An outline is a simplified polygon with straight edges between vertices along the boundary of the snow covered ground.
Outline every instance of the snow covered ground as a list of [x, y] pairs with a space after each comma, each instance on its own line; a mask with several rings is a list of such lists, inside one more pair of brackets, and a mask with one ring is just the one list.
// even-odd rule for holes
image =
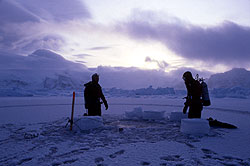
[[[236, 125], [239, 129], [231, 129], [211, 128], [209, 134], [204, 136], [198, 136], [186, 135], [180, 132], [180, 123], [176, 122], [172, 122], [168, 119], [168, 115], [173, 111], [181, 111], [182, 109], [184, 100], [179, 97], [156, 96], [136, 97], [138, 98], [126, 97], [108, 98], [109, 110], [103, 110], [104, 128], [98, 129], [91, 131], [81, 131], [74, 125], [73, 131], [69, 131], [69, 127], [65, 128], [67, 121], [67, 117], [70, 117], [72, 97], [8, 97], [0, 98], [0, 165], [107, 165], [212, 165], [250, 165], [250, 148], [249, 144], [250, 140], [250, 103], [249, 99], [216, 98], [212, 98], [212, 105], [203, 109], [202, 118], [212, 117], [218, 120]], [[131, 111], [136, 107], [141, 107], [146, 111], [165, 111], [166, 119], [157, 121], [135, 120], [124, 119], [124, 115], [125, 111]], [[84, 111], [82, 97], [76, 97], [75, 117], [79, 117], [83, 115]], [[123, 127], [123, 131], [118, 129]]]

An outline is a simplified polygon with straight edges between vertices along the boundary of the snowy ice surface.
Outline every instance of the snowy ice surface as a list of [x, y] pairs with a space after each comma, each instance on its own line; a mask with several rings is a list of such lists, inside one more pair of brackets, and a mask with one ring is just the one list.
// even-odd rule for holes
[[[163, 97], [151, 97], [132, 98], [107, 98], [109, 105], [109, 110], [103, 110], [103, 119], [104, 127], [89, 131], [84, 131], [74, 130], [78, 127], [73, 125], [73, 131], [69, 131], [69, 127], [65, 128], [67, 120], [71, 113], [72, 97], [32, 97], [0, 98], [0, 165], [111, 165], [250, 165], [250, 147], [248, 146], [250, 138], [250, 103], [248, 99], [217, 99], [211, 98], [213, 104], [209, 107], [204, 107], [202, 114], [203, 119], [210, 117], [218, 120], [236, 125], [238, 129], [229, 129], [211, 128], [209, 133], [203, 136], [196, 136], [180, 133], [181, 124], [168, 119], [160, 120], [134, 120], [124, 119], [124, 113], [131, 111], [136, 107], [140, 107], [144, 110], [148, 110], [165, 111], [169, 116], [172, 111], [181, 111], [183, 106], [184, 100], [179, 98]], [[75, 119], [82, 116], [85, 111], [83, 105], [83, 98], [77, 97], [75, 108]]]

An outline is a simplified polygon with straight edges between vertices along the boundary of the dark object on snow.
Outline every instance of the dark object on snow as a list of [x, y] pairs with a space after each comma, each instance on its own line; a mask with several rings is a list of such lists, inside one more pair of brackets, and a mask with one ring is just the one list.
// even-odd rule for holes
[[185, 107], [183, 109], [183, 113], [186, 113], [187, 107], [189, 107], [188, 118], [201, 118], [201, 112], [203, 108], [202, 99], [201, 101], [202, 93], [202, 87], [199, 81], [194, 79], [191, 72], [188, 71], [184, 73], [182, 78], [185, 82], [186, 87], [187, 89], [187, 93], [186, 102], [184, 103]]
[[39, 136], [39, 133], [25, 133], [24, 136], [25, 139], [31, 139], [35, 138]]
[[231, 124], [226, 123], [218, 121], [217, 120], [210, 117], [210, 118], [207, 119], [209, 122], [210, 127], [219, 128], [236, 129], [237, 129], [237, 127]]
[[101, 98], [103, 102], [107, 111], [108, 107], [108, 104], [103, 94], [102, 89], [98, 82], [99, 82], [99, 75], [97, 74], [93, 74], [92, 77], [92, 81], [89, 82], [84, 85], [85, 87], [84, 94], [85, 104], [85, 108], [88, 109], [88, 116], [101, 116], [101, 106], [102, 102], [100, 102], [100, 100]]

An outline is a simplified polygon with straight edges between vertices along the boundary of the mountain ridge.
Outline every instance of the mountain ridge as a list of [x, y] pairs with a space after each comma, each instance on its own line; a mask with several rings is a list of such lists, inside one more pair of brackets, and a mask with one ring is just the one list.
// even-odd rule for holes
[[[100, 74], [100, 83], [104, 88], [133, 89], [145, 88], [151, 86], [155, 88], [162, 87], [171, 87], [180, 90], [185, 90], [185, 86], [181, 78], [183, 73], [188, 70], [194, 74], [199, 73], [200, 76], [205, 77], [209, 75], [208, 73], [189, 68], [181, 68], [170, 73], [166, 73], [162, 71], [152, 70], [143, 70], [136, 68], [112, 67], [104, 66], [100, 66], [96, 68], [88, 68], [84, 65], [67, 60], [60, 55], [49, 50], [39, 49], [27, 56], [11, 54], [8, 57], [8, 53], [0, 52], [0, 77], [0, 83], [1, 89], [9, 89], [38, 90], [44, 90], [51, 91], [49, 90], [79, 89], [83, 89], [83, 84], [91, 80], [91, 76], [94, 72]], [[206, 81], [208, 84], [209, 89], [218, 88], [231, 88], [235, 87], [250, 88], [250, 71], [243, 68], [234, 68], [234, 69], [221, 73], [211, 75]]]
[[230, 70], [223, 73], [212, 74], [208, 80], [208, 84], [210, 88], [231, 88], [235, 87], [250, 88], [250, 71], [249, 71], [244, 68], [234, 68]]

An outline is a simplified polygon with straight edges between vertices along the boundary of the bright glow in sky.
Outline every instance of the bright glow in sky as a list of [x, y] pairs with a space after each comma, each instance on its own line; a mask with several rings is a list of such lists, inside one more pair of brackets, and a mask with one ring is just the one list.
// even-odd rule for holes
[[[122, 35], [116, 33], [106, 32], [91, 29], [85, 29], [85, 33], [82, 33], [81, 29], [74, 29], [74, 36], [72, 35], [66, 36], [71, 43], [61, 51], [65, 53], [63, 54], [70, 55], [66, 57], [72, 60], [72, 54], [77, 55], [84, 53], [82, 61], [86, 62], [87, 66], [92, 67], [96, 67], [100, 65], [113, 67], [117, 66], [130, 67], [137, 67], [145, 69], [158, 69], [158, 66], [156, 62], [145, 62], [146, 57], [151, 57], [155, 61], [164, 61], [170, 65], [166, 69], [166, 71], [177, 68], [183, 65], [183, 58], [177, 56], [160, 43], [158, 42], [140, 42], [134, 41]], [[80, 60], [77, 56], [73, 60]], [[64, 34], [69, 34], [68, 32]]]
[[[128, 0], [124, 1], [113, 0], [115, 1], [107, 0], [97, 1], [89, 0], [85, 2], [91, 12], [94, 22], [107, 26], [114, 24], [119, 21], [131, 19], [135, 18], [134, 12], [138, 10], [153, 11], [158, 19], [159, 20], [169, 20], [169, 17], [175, 17], [185, 22], [205, 26], [213, 26], [221, 23], [226, 20], [232, 21], [242, 25], [250, 25], [250, 11], [250, 1], [223, 0], [219, 1], [214, 0], [210, 1], [203, 1], [197, 0], [189, 1], [177, 0], [173, 1], [159, 0], [154, 1], [148, 0], [132, 1]], [[117, 66], [115, 65], [129, 67], [134, 66], [142, 68], [158, 69], [158, 65], [155, 63], [144, 62], [146, 57], [150, 57], [155, 60], [160, 61], [166, 61], [169, 65], [166, 71], [184, 66], [198, 68], [202, 70], [221, 71], [229, 69], [226, 65], [220, 64], [211, 66], [207, 66], [197, 61], [190, 62], [179, 56], [158, 42], [142, 42], [134, 41], [120, 35], [109, 33], [102, 34], [102, 30], [98, 35], [91, 33], [93, 36], [88, 38], [88, 39], [92, 38], [95, 44], [91, 47], [105, 46], [113, 48], [104, 50], [92, 51], [87, 52], [87, 54], [98, 55], [86, 57], [85, 60], [87, 65], [93, 67], [100, 65]]]

